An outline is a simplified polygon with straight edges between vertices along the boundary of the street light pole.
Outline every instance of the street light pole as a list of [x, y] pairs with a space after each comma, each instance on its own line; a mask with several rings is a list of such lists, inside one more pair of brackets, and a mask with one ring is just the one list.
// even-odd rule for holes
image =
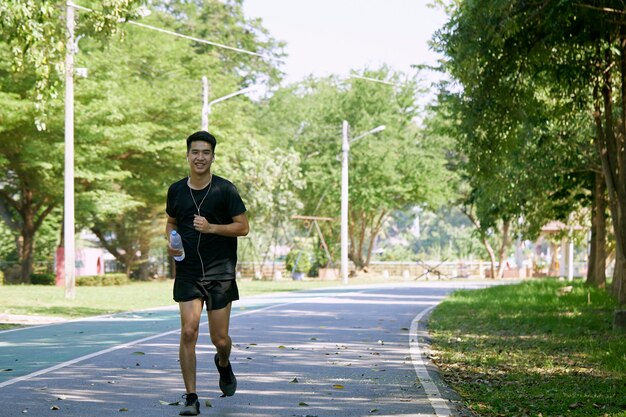
[[248, 92], [256, 89], [256, 86], [253, 86], [245, 88], [208, 102], [208, 95], [209, 88], [207, 78], [203, 77], [203, 95], [202, 118], [202, 123], [201, 127], [203, 131], [208, 131], [208, 118], [211, 113], [211, 107], [215, 104], [224, 101], [228, 99]]
[[348, 183], [348, 162], [350, 145], [348, 137], [349, 135], [349, 126], [348, 122], [344, 120], [343, 122], [342, 135], [342, 171], [341, 194], [341, 274], [344, 285], [348, 283]]
[[367, 132], [366, 132], [351, 140], [349, 138], [349, 124], [344, 119], [342, 131], [342, 171], [341, 194], [341, 272], [343, 284], [348, 284], [348, 222], [349, 200], [349, 177], [348, 170], [350, 143], [356, 141], [369, 135], [383, 131], [386, 127], [383, 125], [379, 126]]
[[65, 298], [70, 299], [75, 299], [75, 254], [74, 183], [74, 85], [73, 81], [75, 41], [74, 36], [75, 21], [73, 4], [69, 0], [66, 4], [66, 27], [68, 36], [65, 68], [65, 128], [64, 137], [65, 145], [64, 194], [64, 274]]

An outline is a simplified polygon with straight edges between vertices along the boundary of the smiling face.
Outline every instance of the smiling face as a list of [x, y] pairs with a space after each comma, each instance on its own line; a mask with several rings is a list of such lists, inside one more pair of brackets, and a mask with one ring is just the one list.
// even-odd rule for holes
[[197, 175], [209, 174], [212, 163], [214, 159], [214, 153], [212, 145], [205, 141], [193, 141], [187, 154], [190, 172]]

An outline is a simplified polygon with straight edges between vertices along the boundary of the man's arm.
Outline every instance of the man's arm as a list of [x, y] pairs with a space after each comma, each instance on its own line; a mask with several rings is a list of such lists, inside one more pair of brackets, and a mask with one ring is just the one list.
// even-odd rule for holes
[[249, 225], [247, 217], [245, 213], [243, 213], [232, 218], [233, 222], [229, 224], [211, 224], [203, 216], [194, 215], [194, 228], [200, 232], [209, 234], [215, 234], [230, 237], [235, 237], [246, 236], [249, 231]]

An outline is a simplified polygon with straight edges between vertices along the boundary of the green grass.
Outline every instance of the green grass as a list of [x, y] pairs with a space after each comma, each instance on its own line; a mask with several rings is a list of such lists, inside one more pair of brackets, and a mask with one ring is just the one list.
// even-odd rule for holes
[[467, 407], [480, 416], [579, 417], [626, 417], [626, 336], [612, 330], [612, 315], [616, 305], [605, 291], [586, 287], [582, 282], [575, 282], [571, 294], [558, 295], [558, 289], [572, 284], [548, 279], [528, 281], [518, 285], [492, 287], [482, 290], [458, 291], [437, 307], [430, 318], [429, 327], [433, 343], [433, 360], [441, 369], [445, 380], [462, 396]]
[[[173, 280], [148, 282], [135, 282], [128, 285], [96, 287], [76, 287], [76, 295], [72, 301], [65, 298], [64, 288], [52, 286], [34, 285], [22, 285], [0, 286], [0, 314], [38, 315], [71, 318], [76, 318], [157, 307], [173, 305], [172, 294]], [[240, 295], [244, 297], [258, 294], [301, 290], [342, 285], [341, 281], [323, 281], [314, 279], [302, 281], [284, 280], [276, 281], [238, 280]], [[384, 282], [394, 282], [389, 279], [373, 276], [368, 278], [350, 279], [350, 285]]]

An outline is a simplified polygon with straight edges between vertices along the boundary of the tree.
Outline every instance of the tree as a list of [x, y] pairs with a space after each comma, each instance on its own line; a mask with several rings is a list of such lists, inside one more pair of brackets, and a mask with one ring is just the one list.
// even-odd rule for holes
[[[159, 34], [159, 43], [154, 42], [155, 33], [143, 28], [130, 27], [103, 49], [93, 42], [85, 44], [79, 57], [94, 75], [80, 82], [77, 96], [79, 117], [78, 130], [81, 166], [86, 168], [79, 179], [82, 224], [90, 228], [102, 243], [129, 271], [137, 267], [141, 278], [147, 277], [146, 266], [151, 247], [161, 244], [164, 202], [168, 185], [185, 174], [184, 160], [185, 138], [191, 133], [189, 124], [199, 126], [201, 103], [201, 77], [207, 74], [211, 87], [211, 97], [218, 97], [242, 88], [258, 77], [274, 78], [273, 66], [265, 61], [234, 53]], [[246, 22], [236, 2], [197, 1], [193, 2], [170, 2], [155, 5], [153, 12], [146, 20], [150, 24], [171, 30], [180, 30], [198, 37], [207, 36], [218, 42], [238, 45], [243, 41], [249, 49], [264, 49], [269, 54], [274, 44], [273, 39], [257, 40], [255, 31], [242, 31], [240, 27], [263, 28]], [[220, 140], [218, 155], [242, 154], [243, 147], [223, 145], [220, 139], [237, 136], [253, 123], [251, 108], [252, 104], [243, 96], [220, 105], [219, 109], [231, 110], [227, 117], [221, 118], [217, 111], [212, 115], [211, 130]], [[219, 15], [221, 20], [227, 14], [230, 27], [213, 24]], [[230, 165], [228, 158], [218, 158], [217, 169]], [[110, 66], [111, 60], [120, 65]]]
[[[155, 32], [133, 27], [119, 33], [119, 18], [132, 19], [131, 10], [140, 2], [120, 1], [106, 2], [88, 2], [82, 5], [94, 8], [94, 12], [78, 12], [77, 36], [84, 35], [76, 59], [77, 66], [89, 67], [88, 79], [76, 78], [76, 214], [79, 227], [89, 227], [129, 271], [135, 263], [144, 265], [158, 230], [168, 184], [185, 173], [180, 161], [184, 159], [184, 138], [190, 134], [190, 120], [200, 120], [200, 77], [209, 74], [215, 96], [233, 92], [261, 78], [271, 84], [279, 74], [272, 61], [160, 35], [159, 42], [154, 42]], [[26, 250], [19, 253], [23, 264], [22, 280], [26, 280], [32, 268], [32, 238], [47, 214], [61, 203], [62, 155], [62, 121], [57, 93], [65, 48], [62, 24], [64, 8], [56, 4], [17, 1], [0, 4], [2, 31], [2, 88], [1, 92], [3, 129], [0, 133], [3, 144], [0, 162], [10, 175], [2, 185], [0, 199], [4, 220], [15, 230], [22, 228], [22, 238], [15, 240]], [[190, 26], [197, 31], [210, 29], [212, 39], [272, 55], [278, 45], [257, 22], [245, 22], [240, 2], [198, 1], [170, 1], [155, 4], [148, 22], [168, 28], [188, 32]], [[220, 108], [233, 110], [235, 115], [215, 121], [212, 128], [222, 137], [236, 136], [239, 123], [253, 125], [253, 118], [235, 116], [241, 110], [229, 102]]]
[[[31, 72], [34, 79], [34, 87], [31, 97], [34, 101], [38, 111], [34, 120], [39, 130], [46, 130], [46, 108], [50, 101], [57, 98], [66, 48], [65, 26], [58, 23], [64, 20], [66, 3], [61, 1], [37, 2], [26, 0], [13, 0], [0, 3], [0, 15], [1, 39], [9, 45], [13, 57], [10, 61], [15, 72]], [[107, 37], [119, 29], [118, 21], [138, 18], [137, 9], [145, 0], [113, 0], [102, 3], [91, 0], [84, 3], [95, 10], [84, 18], [90, 22], [82, 27], [86, 30], [79, 31], [78, 35], [90, 34]]]
[[[422, 136], [414, 120], [417, 114], [415, 82], [400, 74], [391, 73], [386, 67], [376, 71], [365, 71], [366, 76], [389, 81], [397, 86], [370, 82], [362, 79], [341, 80], [334, 78], [309, 80], [276, 93], [268, 105], [263, 131], [272, 131], [277, 143], [284, 143], [301, 153], [302, 169], [307, 183], [300, 195], [304, 205], [304, 214], [331, 217], [338, 217], [340, 205], [340, 167], [339, 158], [342, 120], [348, 120], [353, 137], [384, 123], [386, 130], [375, 136], [367, 137], [351, 146], [350, 169], [349, 257], [360, 270], [370, 262], [375, 241], [385, 221], [393, 211], [417, 204], [437, 205], [444, 200], [447, 173], [442, 155], [431, 138]], [[332, 248], [339, 238], [338, 227], [334, 225], [324, 226], [324, 234]]]
[[[33, 262], [35, 234], [50, 213], [60, 204], [61, 194], [57, 185], [60, 172], [61, 141], [63, 128], [60, 122], [58, 101], [54, 102], [57, 93], [65, 48], [64, 28], [58, 24], [64, 10], [60, 2], [41, 3], [18, 0], [0, 3], [0, 24], [2, 28], [0, 43], [2, 58], [0, 99], [3, 103], [3, 128], [0, 133], [3, 146], [0, 161], [7, 176], [0, 187], [0, 211], [5, 222], [14, 233], [19, 260], [21, 264], [21, 282], [29, 282]], [[98, 23], [93, 31], [105, 36], [112, 32], [119, 18], [130, 16], [130, 12], [137, 2], [124, 0], [110, 2], [91, 16], [92, 21]]]
[[[619, 303], [626, 304], [626, 216], [626, 150], [623, 144], [626, 139], [626, 59], [626, 42], [625, 15], [621, 12], [622, 4], [617, 1], [558, 2], [526, 1], [507, 2], [485, 1], [463, 3], [449, 28], [454, 30], [457, 41], [470, 34], [464, 30], [475, 31], [480, 20], [483, 27], [485, 21], [490, 22], [487, 31], [467, 54], [451, 43], [448, 51], [459, 57], [475, 54], [480, 65], [473, 65], [475, 83], [470, 83], [472, 89], [488, 94], [491, 83], [509, 79], [537, 80], [544, 94], [564, 101], [577, 110], [586, 108], [595, 128], [592, 145], [587, 137], [587, 148], [594, 147], [602, 167], [616, 241], [616, 258], [612, 289]], [[517, 87], [512, 92], [521, 91]]]
[[32, 122], [37, 113], [35, 103], [29, 98], [35, 87], [35, 75], [31, 72], [17, 73], [11, 70], [8, 46], [0, 42], [0, 123], [2, 127], [0, 131], [0, 169], [6, 174], [0, 182], [0, 216], [11, 231], [15, 244], [17, 257], [21, 267], [19, 282], [28, 283], [32, 272], [35, 246], [35, 235], [46, 219], [59, 205], [62, 198], [58, 185], [62, 155], [60, 145], [63, 136], [59, 106], [49, 108], [50, 121], [48, 130], [44, 132], [37, 130]]
[[[563, 2], [550, 3], [534, 2], [504, 2], [495, 0], [459, 4], [453, 10], [450, 22], [438, 35], [440, 49], [450, 57], [444, 67], [462, 84], [462, 91], [457, 94], [457, 114], [461, 114], [462, 144], [470, 162], [471, 182], [477, 202], [477, 217], [488, 224], [494, 214], [507, 217], [523, 216], [527, 233], [531, 236], [537, 233], [542, 224], [551, 219], [565, 219], [580, 205], [589, 204], [593, 176], [589, 174], [597, 170], [598, 155], [589, 146], [589, 117], [584, 112], [589, 101], [583, 97], [590, 91], [579, 84], [579, 91], [574, 85], [591, 73], [587, 68], [578, 68], [574, 57], [585, 56], [584, 48], [571, 44], [557, 51], [553, 43], [547, 42], [552, 33], [563, 29]], [[566, 45], [569, 35], [561, 32], [560, 45]], [[595, 202], [604, 196], [593, 194]]]

